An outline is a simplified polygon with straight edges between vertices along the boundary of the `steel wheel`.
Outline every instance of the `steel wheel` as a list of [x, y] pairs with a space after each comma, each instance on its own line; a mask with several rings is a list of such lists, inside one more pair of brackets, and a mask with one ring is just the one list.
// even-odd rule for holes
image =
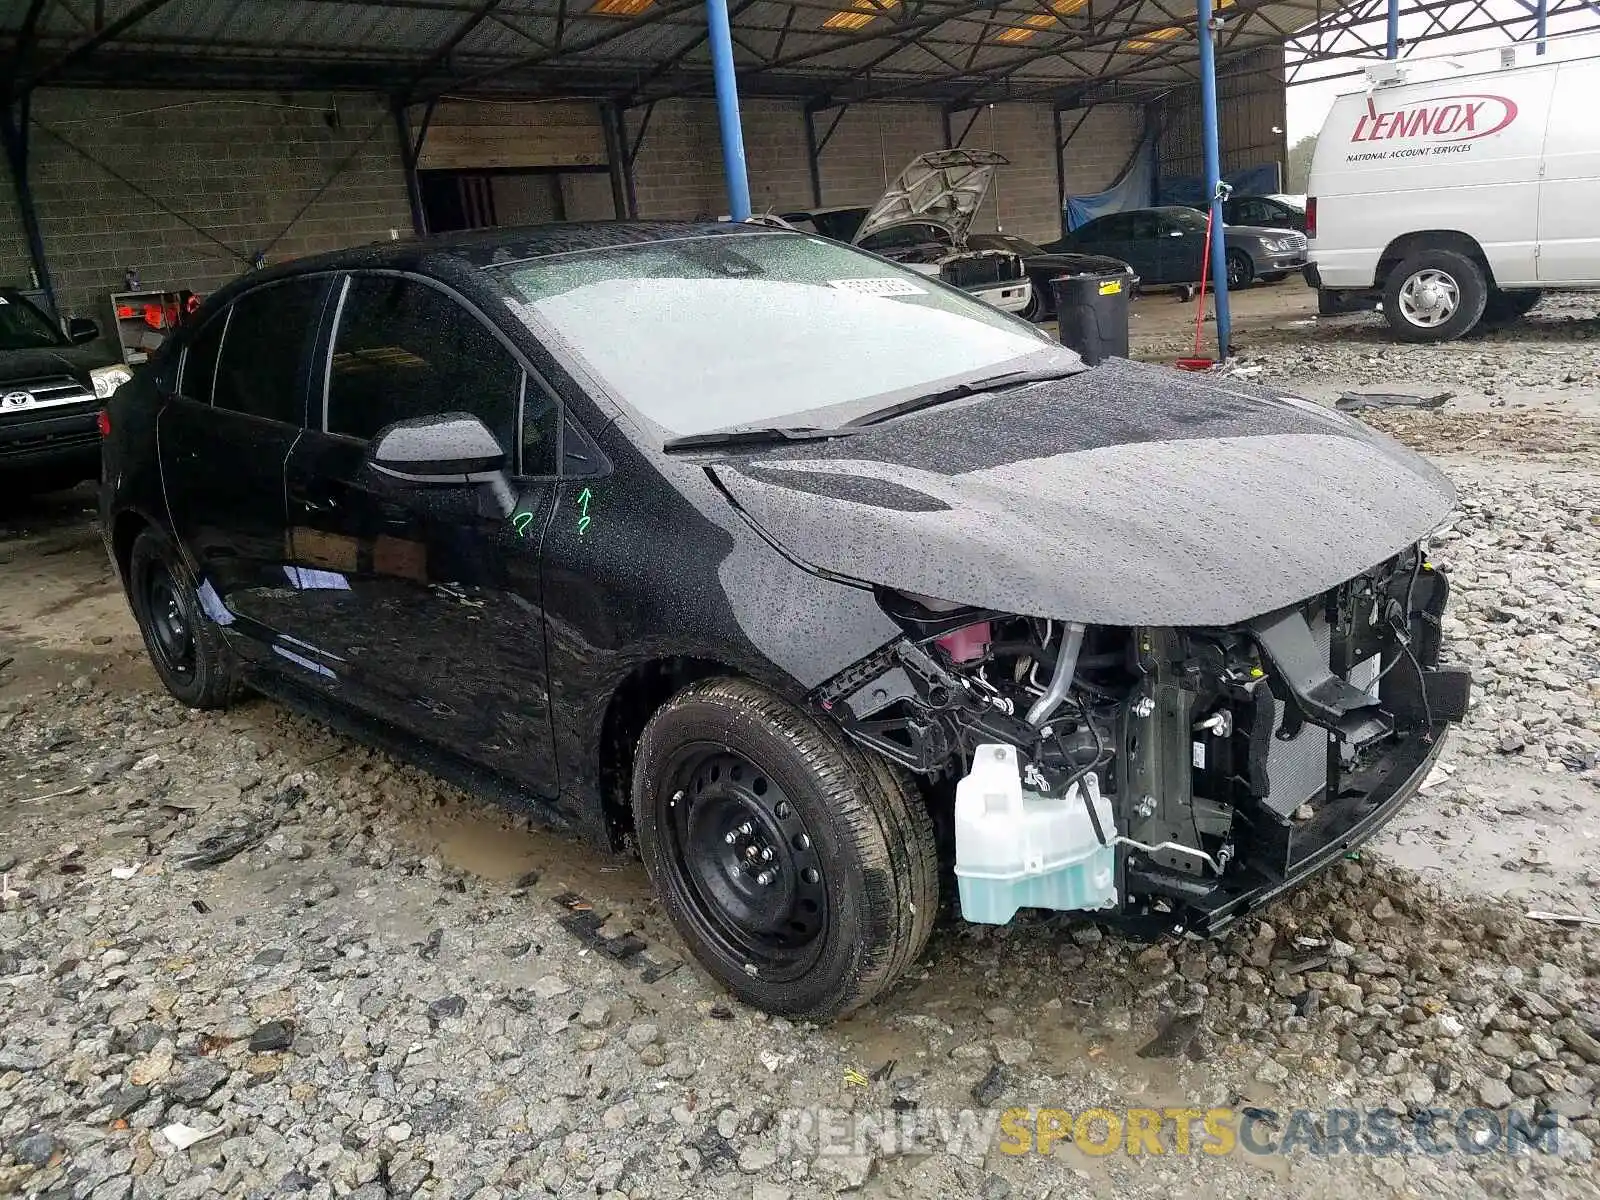
[[684, 746], [671, 762], [671, 819], [666, 829], [670, 866], [688, 901], [687, 911], [704, 937], [753, 966], [767, 980], [779, 981], [802, 974], [814, 959], [828, 916], [828, 898], [822, 862], [809, 831], [793, 803], [760, 766], [723, 746], [701, 743]]
[[195, 643], [193, 625], [178, 585], [165, 565], [158, 562], [152, 564], [145, 577], [145, 610], [148, 614], [152, 646], [168, 670], [180, 678], [192, 677], [195, 667]]
[[1426, 268], [1415, 272], [1405, 279], [1400, 288], [1398, 297], [1401, 312], [1407, 321], [1421, 328], [1430, 329], [1443, 325], [1454, 317], [1461, 304], [1461, 289], [1454, 277], [1439, 268]]
[[125, 569], [129, 598], [153, 667], [171, 694], [185, 704], [199, 708], [224, 708], [240, 691], [239, 667], [216, 624], [203, 614], [194, 585], [176, 550], [165, 534], [150, 526], [134, 538]]

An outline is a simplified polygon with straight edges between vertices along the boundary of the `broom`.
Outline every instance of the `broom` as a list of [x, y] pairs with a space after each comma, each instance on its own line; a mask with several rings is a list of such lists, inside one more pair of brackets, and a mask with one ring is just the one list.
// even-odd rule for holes
[[1196, 304], [1193, 356], [1177, 358], [1175, 365], [1179, 370], [1194, 371], [1205, 371], [1215, 366], [1214, 360], [1201, 354], [1201, 340], [1203, 321], [1203, 312], [1211, 253], [1211, 240], [1214, 206], [1207, 206], [1206, 231], [1198, 296]]

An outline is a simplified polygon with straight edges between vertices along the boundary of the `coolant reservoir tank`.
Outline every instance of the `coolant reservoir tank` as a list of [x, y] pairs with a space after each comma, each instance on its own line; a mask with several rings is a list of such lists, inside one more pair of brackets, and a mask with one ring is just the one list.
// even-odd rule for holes
[[[1023, 788], [1016, 748], [1006, 745], [988, 744], [977, 747], [970, 772], [958, 783], [955, 803], [956, 873], [963, 918], [977, 923], [1004, 924], [1023, 906], [1063, 911], [1102, 909], [1117, 905], [1113, 815], [1109, 802], [1100, 795], [1095, 775], [1087, 774], [1063, 797], [1049, 797]], [[1105, 838], [1103, 845], [1088, 814], [1092, 804]]]

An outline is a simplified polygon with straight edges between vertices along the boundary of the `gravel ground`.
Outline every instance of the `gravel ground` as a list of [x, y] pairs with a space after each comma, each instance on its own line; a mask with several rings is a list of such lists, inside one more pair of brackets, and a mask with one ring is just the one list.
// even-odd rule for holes
[[[647, 1197], [978, 1196], [1594, 1196], [1600, 1123], [1600, 929], [1528, 919], [1528, 909], [1600, 916], [1600, 486], [1595, 423], [1540, 399], [1529, 412], [1488, 404], [1371, 417], [1437, 459], [1461, 486], [1461, 507], [1434, 551], [1455, 579], [1448, 649], [1479, 671], [1478, 702], [1423, 794], [1377, 843], [1219, 940], [1137, 944], [1089, 924], [1038, 918], [996, 930], [945, 923], [911, 978], [876, 1005], [825, 1029], [768, 1018], [727, 1000], [684, 961], [633, 860], [611, 860], [541, 831], [259, 699], [222, 714], [189, 714], [158, 691], [77, 496], [0, 516], [0, 831], [0, 1194], [65, 1197]], [[1593, 380], [1598, 359], [1584, 339], [1395, 349], [1357, 331], [1350, 343], [1318, 327], [1257, 338], [1246, 366], [1287, 385], [1441, 383], [1486, 368], [1514, 405], [1519, 378]], [[1003, 1153], [1004, 1135], [982, 1136], [1006, 1109], [1232, 1108], [1280, 1153], [1172, 1154], [1097, 1154], [1095, 1136], [1059, 1141], [1051, 1155]], [[1554, 1125], [1556, 1153], [1459, 1144], [1452, 1125], [1429, 1154], [1425, 1111], [1475, 1108]], [[1396, 1154], [1312, 1153], [1337, 1123], [1327, 1109], [1387, 1110], [1401, 1137]], [[848, 1145], [839, 1113], [901, 1130]]]

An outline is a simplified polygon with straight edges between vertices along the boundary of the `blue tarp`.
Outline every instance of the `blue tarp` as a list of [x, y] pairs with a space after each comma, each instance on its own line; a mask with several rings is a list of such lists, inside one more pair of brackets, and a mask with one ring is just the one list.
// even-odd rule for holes
[[[1179, 176], [1156, 179], [1156, 143], [1152, 134], [1147, 136], [1125, 174], [1108, 189], [1098, 193], [1065, 197], [1066, 228], [1071, 231], [1092, 220], [1114, 212], [1157, 205], [1189, 205], [1203, 203], [1206, 197], [1203, 177]], [[1224, 178], [1238, 195], [1263, 195], [1281, 191], [1280, 165], [1274, 162], [1255, 165], [1225, 174]]]
[[[1224, 174], [1224, 181], [1231, 185], [1236, 195], [1262, 195], [1282, 191], [1278, 162], [1271, 162], [1252, 166]], [[1161, 178], [1156, 186], [1156, 204], [1161, 205], [1188, 205], [1204, 203], [1207, 199], [1203, 177], [1196, 176], [1181, 176]]]
[[1147, 133], [1125, 174], [1106, 190], [1098, 193], [1065, 196], [1064, 208], [1067, 230], [1071, 231], [1096, 218], [1118, 211], [1148, 207], [1152, 202], [1154, 193], [1156, 158], [1156, 143], [1153, 131]]

